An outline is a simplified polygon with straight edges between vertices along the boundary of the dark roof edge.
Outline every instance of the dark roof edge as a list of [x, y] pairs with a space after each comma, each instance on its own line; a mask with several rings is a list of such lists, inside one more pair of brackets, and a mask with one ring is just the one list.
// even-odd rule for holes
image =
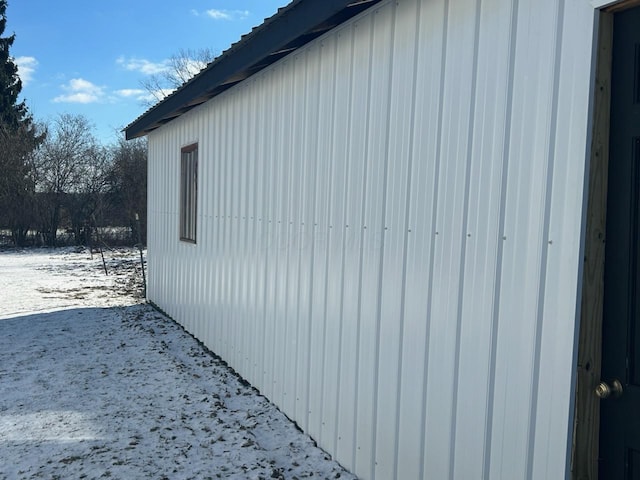
[[[235, 76], [245, 79], [280, 58], [373, 5], [381, 0], [293, 0], [290, 4], [284, 7], [234, 44], [193, 78], [165, 99], [140, 116], [125, 128], [126, 140], [145, 135], [189, 110], [213, 97], [239, 81], [230, 81]], [[290, 47], [285, 54], [276, 54], [286, 47]], [[272, 60], [265, 64], [264, 60], [271, 56]], [[324, 30], [318, 27], [324, 25]]]

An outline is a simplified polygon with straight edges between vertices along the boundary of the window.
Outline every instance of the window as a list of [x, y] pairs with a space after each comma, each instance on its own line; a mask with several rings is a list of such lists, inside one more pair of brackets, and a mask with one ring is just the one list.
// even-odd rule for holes
[[197, 205], [197, 144], [193, 144], [182, 148], [181, 153], [180, 199], [180, 239], [189, 242], [196, 243]]

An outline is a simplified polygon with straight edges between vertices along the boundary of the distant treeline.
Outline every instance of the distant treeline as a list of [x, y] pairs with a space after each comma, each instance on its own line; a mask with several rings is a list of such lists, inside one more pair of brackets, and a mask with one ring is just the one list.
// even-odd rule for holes
[[[125, 141], [123, 137], [114, 145], [102, 146], [93, 135], [93, 127], [84, 116], [63, 114], [49, 125], [37, 124], [39, 141], [35, 143], [27, 136], [21, 138], [20, 130], [0, 129], [0, 229], [10, 233], [10, 242], [17, 246], [38, 245], [54, 246], [71, 243], [86, 245], [99, 241], [135, 244], [139, 242], [146, 243], [146, 202], [147, 146], [145, 140]], [[117, 238], [103, 238], [110, 231], [117, 232]], [[125, 227], [108, 229], [96, 227]], [[66, 234], [59, 237], [61, 231]]]

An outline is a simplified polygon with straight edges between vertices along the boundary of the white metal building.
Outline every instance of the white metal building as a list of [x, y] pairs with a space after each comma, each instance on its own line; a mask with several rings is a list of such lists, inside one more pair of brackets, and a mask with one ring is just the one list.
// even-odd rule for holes
[[[149, 136], [149, 298], [217, 354], [293, 419], [338, 461], [363, 479], [521, 479], [598, 478], [633, 478], [640, 472], [640, 449], [630, 432], [622, 451], [598, 466], [600, 400], [592, 392], [600, 380], [604, 284], [604, 229], [609, 151], [610, 106], [612, 49], [627, 41], [621, 23], [636, 24], [637, 1], [559, 0], [296, 0], [244, 37], [187, 84], [127, 127], [127, 137]], [[622, 380], [626, 397], [605, 400], [608, 406], [636, 400], [632, 375]]]

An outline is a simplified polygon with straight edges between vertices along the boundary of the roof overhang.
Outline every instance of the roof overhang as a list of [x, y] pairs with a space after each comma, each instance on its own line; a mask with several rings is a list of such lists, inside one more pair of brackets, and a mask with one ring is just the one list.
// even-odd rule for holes
[[282, 8], [273, 16], [244, 36], [198, 74], [169, 96], [153, 107], [125, 128], [126, 139], [131, 139], [145, 135], [214, 97], [282, 58], [375, 4], [381, 0], [294, 0], [287, 6]]

